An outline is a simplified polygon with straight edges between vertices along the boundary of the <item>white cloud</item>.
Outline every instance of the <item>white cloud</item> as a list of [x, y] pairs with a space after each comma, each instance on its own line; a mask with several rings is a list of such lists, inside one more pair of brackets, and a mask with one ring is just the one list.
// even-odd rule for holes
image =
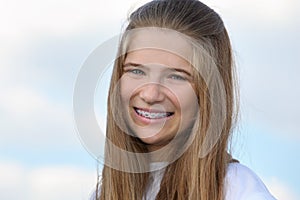
[[[300, 107], [299, 103], [300, 97], [300, 88], [296, 86], [300, 84], [297, 74], [300, 73], [299, 67], [300, 61], [297, 57], [297, 51], [300, 51], [299, 46], [295, 44], [297, 38], [291, 36], [289, 40], [279, 34], [271, 36], [269, 32], [262, 32], [260, 32], [260, 38], [253, 40], [252, 44], [247, 43], [240, 45], [241, 49], [240, 54], [243, 58], [243, 62], [238, 64], [240, 71], [242, 108], [243, 120], [246, 122], [254, 123], [259, 126], [265, 128], [270, 132], [294, 139], [300, 139], [300, 128], [298, 122], [300, 115]], [[291, 51], [286, 51], [287, 48]]]
[[56, 102], [41, 94], [31, 87], [18, 86], [16, 87], [2, 88], [0, 95], [0, 107], [1, 111], [0, 118], [2, 122], [0, 129], [1, 140], [0, 142], [2, 146], [9, 145], [7, 146], [31, 145], [43, 147], [50, 147], [54, 144], [57, 146], [61, 146], [73, 144], [78, 145], [78, 142], [75, 134], [72, 114], [70, 108], [58, 102]]
[[73, 166], [49, 166], [33, 169], [29, 169], [23, 166], [19, 163], [5, 162], [0, 162], [0, 176], [1, 180], [0, 185], [0, 199], [20, 200], [18, 199], [27, 200], [56, 200], [60, 199], [69, 200], [77, 200], [88, 199], [95, 188], [97, 176], [96, 171], [91, 171]]
[[[40, 111], [41, 109], [44, 110], [48, 108], [49, 104], [46, 99], [30, 88], [22, 87], [18, 87], [20, 88], [9, 88], [1, 94], [1, 98], [0, 102], [2, 107], [4, 108], [13, 115], [16, 116], [23, 116], [26, 118], [30, 118], [34, 117], [34, 113]], [[49, 111], [53, 111], [50, 107]]]
[[278, 23], [282, 24], [287, 23], [294, 21], [296, 16], [299, 16], [297, 9], [299, 5], [297, 0], [245, 0], [241, 1], [229, 0], [222, 1], [210, 0], [203, 1], [215, 9], [223, 16], [230, 18], [231, 20], [240, 22], [243, 21], [246, 23], [256, 23], [257, 26], [263, 26], [270, 23], [274, 23], [275, 22], [278, 26]]
[[[0, 9], [0, 22], [4, 28], [1, 28], [0, 32], [3, 38], [13, 38], [15, 43], [25, 38], [34, 38], [39, 34], [44, 34], [66, 36], [75, 35], [85, 31], [100, 28], [104, 32], [108, 30], [120, 31], [121, 22], [125, 20], [128, 13], [149, 0], [133, 0], [89, 1], [78, 0], [76, 1], [65, 0], [59, 1], [44, 0], [40, 1], [36, 0], [24, 1], [13, 0], [11, 1], [6, 1]], [[299, 5], [297, 0], [247, 0], [241, 1], [227, 0], [223, 1], [209, 0], [203, 1], [217, 10], [223, 15], [237, 21], [243, 20], [252, 21], [258, 24], [275, 22], [286, 23], [296, 18], [298, 15], [297, 9]]]
[[28, 174], [29, 179], [30, 191], [32, 191], [29, 199], [36, 199], [51, 200], [62, 199], [66, 200], [68, 199], [72, 200], [79, 199], [88, 199], [88, 198], [96, 184], [96, 172], [91, 172], [73, 167], [63, 167], [59, 166], [57, 167], [50, 167], [38, 169], [33, 171]]
[[9, 162], [1, 162], [0, 165], [0, 199], [11, 199], [13, 200], [18, 199], [19, 196], [16, 191], [21, 192], [19, 193], [24, 193], [25, 189], [24, 187], [24, 183], [25, 183], [23, 178], [25, 171], [23, 167], [18, 164]]
[[131, 0], [123, 1], [119, 0], [105, 1], [86, 1], [80, 0], [74, 1], [66, 0], [58, 1], [44, 0], [40, 1], [36, 0], [23, 1], [14, 0], [10, 1], [6, 1], [0, 9], [0, 15], [1, 23], [4, 28], [1, 29], [1, 34], [11, 38], [26, 37], [34, 35], [37, 33], [41, 33], [52, 35], [72, 35], [77, 33], [86, 29], [94, 28], [98, 25], [105, 25], [101, 27], [104, 31], [109, 25], [113, 26], [113, 23], [118, 23], [126, 17], [127, 11], [131, 5], [135, 4], [138, 0]]
[[276, 178], [272, 178], [271, 180], [266, 183], [270, 191], [274, 196], [275, 197], [279, 200], [298, 200], [300, 196], [295, 192], [287, 185], [281, 182], [281, 181]]

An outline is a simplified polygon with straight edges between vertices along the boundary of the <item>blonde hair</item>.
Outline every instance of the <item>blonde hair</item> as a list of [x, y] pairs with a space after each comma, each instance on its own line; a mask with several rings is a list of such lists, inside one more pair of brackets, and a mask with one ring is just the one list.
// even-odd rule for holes
[[[126, 31], [147, 27], [154, 27], [165, 28], [177, 31], [191, 38], [193, 42], [192, 50], [193, 54], [191, 62], [196, 69], [195, 78], [195, 92], [198, 98], [199, 114], [192, 131], [193, 139], [190, 144], [179, 158], [167, 166], [156, 198], [157, 200], [174, 199], [221, 200], [225, 198], [224, 183], [227, 166], [232, 160], [228, 150], [228, 143], [234, 126], [237, 113], [235, 85], [234, 66], [230, 41], [222, 20], [216, 12], [197, 0], [156, 0], [148, 3], [139, 8], [130, 15]], [[144, 153], [148, 151], [142, 141], [138, 138], [128, 135], [122, 127], [126, 127], [121, 110], [121, 105], [119, 93], [115, 92], [122, 74], [122, 66], [126, 56], [123, 52], [126, 39], [125, 33], [119, 47], [119, 57], [116, 59], [111, 80], [108, 105], [107, 127], [106, 138], [116, 146], [126, 151], [136, 153]], [[96, 199], [107, 200], [124, 199], [133, 200], [142, 199], [145, 192], [150, 172], [137, 173], [115, 169], [110, 166], [105, 165], [102, 172], [102, 178], [100, 183], [101, 191], [96, 193]], [[137, 166], [141, 164], [140, 159], [135, 161], [125, 156], [115, 157], [109, 144], [105, 146], [105, 160], [115, 159], [127, 167]], [[143, 157], [145, 164], [149, 162], [147, 157]]]

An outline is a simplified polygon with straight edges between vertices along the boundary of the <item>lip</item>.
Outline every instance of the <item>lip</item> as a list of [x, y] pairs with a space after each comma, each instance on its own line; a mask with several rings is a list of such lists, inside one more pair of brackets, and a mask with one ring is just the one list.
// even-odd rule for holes
[[[173, 112], [168, 112], [159, 110], [151, 109], [144, 108], [132, 107], [134, 113], [134, 117], [137, 121], [147, 125], [151, 123], [161, 123], [166, 121], [173, 117], [175, 113]], [[137, 110], [143, 111], [151, 113], [167, 113], [167, 116], [158, 118], [148, 118], [138, 113]]]

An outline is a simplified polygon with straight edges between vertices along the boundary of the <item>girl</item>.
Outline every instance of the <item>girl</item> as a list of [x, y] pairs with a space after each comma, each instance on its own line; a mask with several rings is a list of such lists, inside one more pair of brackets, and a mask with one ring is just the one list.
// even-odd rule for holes
[[275, 200], [260, 180], [251, 170], [235, 161], [228, 152], [228, 145], [237, 114], [235, 84], [232, 53], [230, 41], [222, 20], [219, 15], [207, 6], [196, 0], [154, 0], [137, 9], [130, 16], [128, 25], [120, 41], [118, 57], [115, 62], [111, 82], [109, 96], [105, 156], [105, 162], [95, 199], [100, 200], [135, 200], [139, 199], [154, 200], [176, 199], [209, 200], [251, 200]]

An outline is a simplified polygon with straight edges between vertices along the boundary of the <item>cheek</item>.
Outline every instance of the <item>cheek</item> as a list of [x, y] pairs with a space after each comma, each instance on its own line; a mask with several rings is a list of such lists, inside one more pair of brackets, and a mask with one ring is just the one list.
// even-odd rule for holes
[[[179, 90], [180, 91], [176, 94], [178, 98], [179, 104], [179, 109], [181, 110], [181, 114], [184, 120], [189, 120], [195, 116], [199, 109], [198, 103], [198, 99], [194, 90], [192, 87], [186, 87], [186, 88]], [[189, 119], [186, 119], [187, 118]]]
[[120, 91], [121, 99], [123, 103], [128, 103], [133, 93], [136, 88], [132, 83], [126, 76], [122, 76], [119, 83], [120, 85]]
[[175, 98], [176, 98], [179, 105], [177, 106], [181, 107], [181, 110], [184, 111], [184, 109], [192, 107], [196, 107], [194, 106], [197, 105], [197, 99], [198, 99], [193, 86], [190, 84], [185, 84], [180, 86], [176, 85], [169, 86], [169, 87]]
[[137, 90], [140, 85], [140, 84], [136, 82], [138, 81], [134, 81], [127, 76], [122, 76], [119, 83], [120, 85], [120, 93], [122, 102], [125, 107], [129, 105], [130, 103], [130, 101], [135, 94]]

